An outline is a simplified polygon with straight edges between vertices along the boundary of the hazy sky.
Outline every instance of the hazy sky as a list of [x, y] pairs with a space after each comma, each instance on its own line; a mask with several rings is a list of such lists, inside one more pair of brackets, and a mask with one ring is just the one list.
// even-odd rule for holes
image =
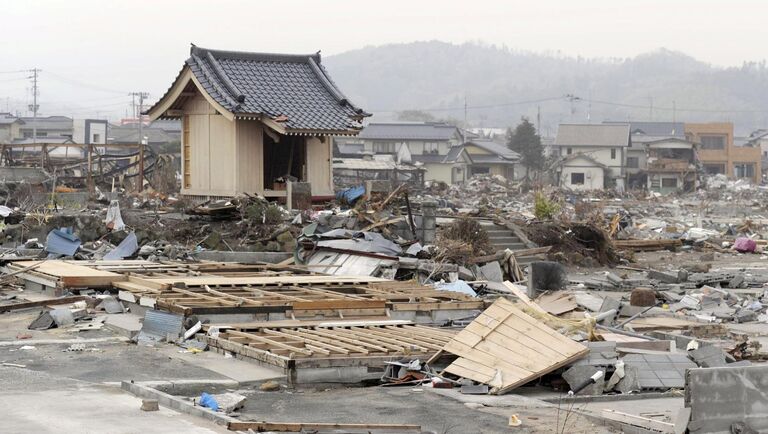
[[40, 68], [40, 102], [42, 114], [123, 117], [128, 109], [129, 91], [148, 91], [152, 102], [167, 89], [188, 55], [190, 41], [202, 47], [250, 51], [307, 53], [321, 50], [325, 56], [371, 45], [434, 39], [457, 43], [477, 41], [523, 50], [589, 57], [630, 57], [662, 47], [682, 51], [698, 59], [720, 66], [740, 65], [743, 61], [766, 59], [768, 1], [701, 0], [616, 0], [458, 1], [392, 0], [380, 1], [312, 0], [248, 1], [226, 0], [68, 0], [7, 0], [3, 2], [0, 30], [0, 111], [22, 109], [32, 95], [26, 73], [12, 71]]

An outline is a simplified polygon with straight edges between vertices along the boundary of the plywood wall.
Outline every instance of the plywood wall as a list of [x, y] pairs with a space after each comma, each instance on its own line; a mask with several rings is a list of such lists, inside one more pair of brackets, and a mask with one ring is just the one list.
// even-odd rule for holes
[[184, 116], [189, 119], [189, 136], [190, 154], [189, 187], [184, 189], [184, 193], [206, 195], [230, 195], [235, 193], [235, 172], [234, 164], [235, 158], [234, 123], [219, 115], [203, 96], [199, 94], [187, 102], [184, 107]]
[[253, 120], [236, 120], [236, 145], [238, 192], [256, 193], [263, 191], [263, 127], [260, 122]]
[[317, 138], [319, 137], [308, 137], [306, 142], [307, 150], [307, 156], [308, 180], [311, 184], [313, 196], [333, 195], [333, 190], [331, 172], [331, 160], [332, 156], [331, 141], [329, 137]]

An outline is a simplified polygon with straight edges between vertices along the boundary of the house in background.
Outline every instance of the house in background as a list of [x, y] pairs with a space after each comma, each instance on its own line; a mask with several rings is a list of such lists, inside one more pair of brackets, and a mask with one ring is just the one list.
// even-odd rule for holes
[[[365, 155], [373, 155], [377, 156], [388, 155], [398, 163], [410, 162], [422, 166], [426, 171], [423, 178], [427, 181], [436, 181], [451, 184], [463, 182], [470, 176], [471, 158], [461, 144], [470, 136], [474, 135], [455, 126], [439, 122], [387, 122], [385, 123], [370, 123], [356, 138], [339, 137], [335, 139], [335, 155], [339, 157], [352, 158], [360, 158]], [[403, 161], [401, 155], [410, 155], [409, 161]]]
[[733, 123], [685, 123], [685, 129], [687, 140], [699, 144], [698, 158], [707, 174], [724, 174], [730, 178], [746, 178], [756, 183], [760, 183], [761, 177], [761, 148], [750, 143], [745, 146], [735, 146]]
[[505, 146], [488, 139], [473, 139], [464, 143], [463, 146], [471, 161], [470, 170], [470, 175], [487, 174], [500, 175], [511, 181], [516, 178], [516, 170], [515, 166], [520, 164], [520, 155], [516, 152], [511, 150]]
[[65, 116], [48, 116], [46, 117], [22, 117], [20, 118], [24, 123], [20, 130], [20, 138], [32, 138], [35, 127], [38, 140], [42, 138], [51, 137], [59, 137], [73, 138], [73, 119]]
[[89, 119], [75, 119], [73, 122], [72, 140], [76, 143], [89, 145], [92, 144], [106, 144], [108, 132], [109, 124], [107, 120]]
[[271, 54], [210, 50], [193, 46], [187, 60], [171, 87], [147, 113], [151, 119], [182, 119], [182, 194], [202, 196], [232, 196], [242, 193], [257, 193], [269, 197], [286, 197], [285, 181], [294, 180], [310, 183], [312, 196], [329, 196], [333, 194], [331, 137], [337, 135], [356, 136], [362, 128], [362, 121], [368, 114], [351, 103], [335, 85], [321, 64], [320, 54], [304, 55]]
[[572, 190], [578, 190], [582, 191], [604, 189], [611, 172], [607, 166], [588, 154], [582, 153], [573, 153], [563, 158], [555, 164], [555, 169], [557, 173], [558, 186]]
[[761, 153], [761, 164], [762, 180], [765, 180], [768, 175], [768, 129], [760, 129], [753, 131], [748, 137], [735, 138], [735, 142], [736, 146], [759, 148]]
[[624, 183], [627, 149], [630, 143], [630, 128], [628, 124], [560, 124], [552, 149], [553, 155], [562, 158], [555, 166], [558, 184], [563, 187], [576, 190], [586, 190], [618, 187], [623, 188]]
[[9, 113], [0, 113], [0, 143], [10, 143], [15, 138], [21, 137], [20, 131], [25, 122], [19, 118]]
[[672, 138], [667, 138], [645, 143], [647, 150], [647, 164], [643, 171], [646, 175], [647, 190], [663, 194], [667, 194], [678, 191], [693, 192], [698, 186], [698, 169], [696, 157], [696, 145], [686, 139]]

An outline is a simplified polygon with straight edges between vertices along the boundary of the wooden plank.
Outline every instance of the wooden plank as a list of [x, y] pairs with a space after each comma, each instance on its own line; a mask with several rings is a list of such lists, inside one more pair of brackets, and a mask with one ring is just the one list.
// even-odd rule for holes
[[328, 431], [335, 430], [339, 431], [348, 430], [366, 431], [374, 433], [378, 431], [399, 432], [406, 431], [421, 432], [421, 425], [395, 424], [331, 423], [319, 423], [271, 422], [238, 422], [228, 422], [227, 429], [231, 431], [246, 431], [251, 430], [255, 432], [299, 432]]
[[609, 409], [603, 409], [602, 413], [602, 417], [606, 419], [615, 421], [637, 427], [644, 428], [658, 432], [671, 434], [675, 434], [675, 424], [635, 415], [625, 413]]
[[90, 296], [71, 296], [67, 297], [43, 300], [37, 301], [31, 301], [4, 305], [0, 305], [0, 313], [28, 308], [55, 305], [67, 304], [90, 299]]
[[442, 349], [460, 357], [444, 370], [457, 375], [465, 376], [476, 381], [487, 383], [490, 372], [494, 372], [492, 393], [501, 394], [528, 382], [582, 357], [588, 353], [588, 348], [556, 332], [543, 323], [536, 320], [517, 308], [508, 300], [500, 298], [469, 325], [455, 336]]
[[526, 293], [516, 287], [516, 285], [510, 282], [504, 281], [504, 286], [522, 302], [531, 308], [543, 313], [547, 312], [537, 304], [530, 300], [530, 299]]

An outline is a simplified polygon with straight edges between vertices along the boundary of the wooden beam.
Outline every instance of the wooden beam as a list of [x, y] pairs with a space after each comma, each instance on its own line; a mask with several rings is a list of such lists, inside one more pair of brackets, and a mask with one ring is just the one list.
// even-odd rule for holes
[[67, 304], [90, 299], [92, 297], [86, 296], [71, 296], [60, 298], [25, 302], [6, 305], [0, 305], [0, 313], [28, 308], [54, 305]]
[[416, 432], [421, 432], [421, 425], [396, 424], [330, 423], [318, 423], [270, 422], [229, 422], [227, 428], [231, 431], [246, 431], [251, 430], [255, 432], [291, 432], [341, 430], [366, 430], [370, 432], [382, 431], [391, 432], [411, 431]]

